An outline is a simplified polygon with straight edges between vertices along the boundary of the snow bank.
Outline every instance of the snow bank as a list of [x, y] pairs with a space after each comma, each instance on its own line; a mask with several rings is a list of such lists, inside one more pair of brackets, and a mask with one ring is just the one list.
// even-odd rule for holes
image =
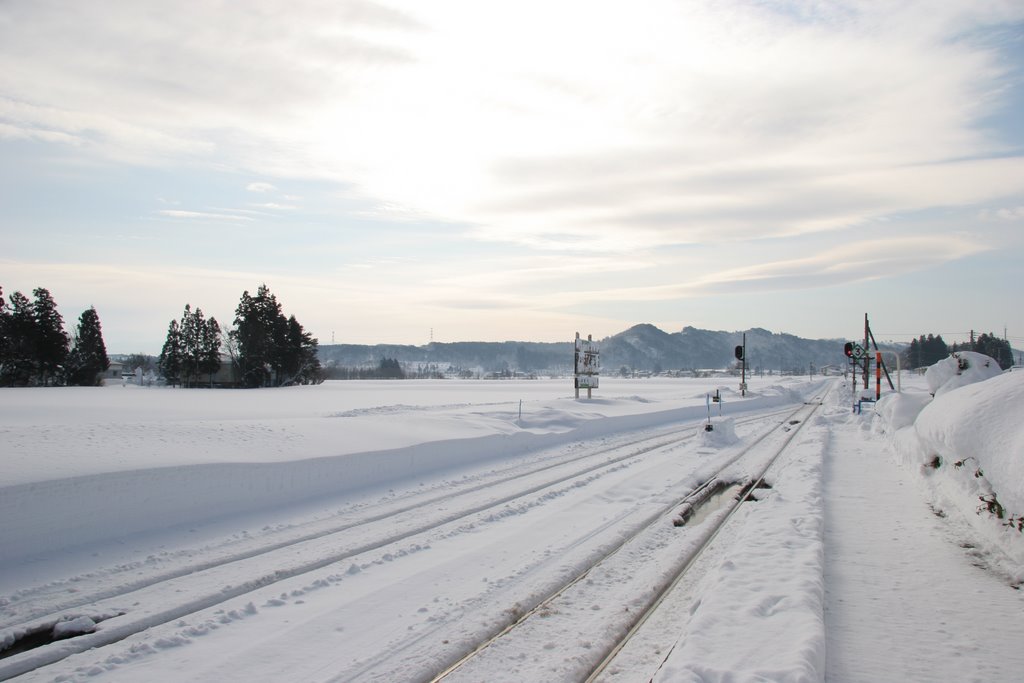
[[889, 430], [896, 431], [912, 425], [926, 405], [931, 402], [932, 397], [929, 393], [908, 391], [907, 392], [886, 395], [877, 402], [875, 410]]
[[944, 514], [954, 513], [985, 542], [993, 563], [1017, 580], [1024, 580], [1024, 536], [1017, 527], [1024, 512], [1024, 412], [1024, 373], [1001, 373], [993, 360], [981, 354], [961, 352], [930, 367], [925, 376], [928, 389], [934, 396], [918, 391], [885, 397], [876, 407], [881, 429], [889, 435], [900, 461], [922, 473], [927, 496], [934, 508]]
[[[735, 420], [731, 418], [724, 419], [720, 418], [715, 418], [710, 423], [705, 423], [698, 428], [698, 438], [703, 446], [715, 448], [721, 448], [733, 445], [739, 442], [739, 438], [736, 433], [735, 428]], [[706, 429], [707, 424], [712, 426], [711, 430]]]
[[980, 471], [983, 476], [970, 479], [986, 479], [1008, 510], [1024, 514], [1024, 388], [1024, 373], [1007, 373], [984, 382], [966, 386], [953, 393], [942, 394], [923, 409], [914, 426], [925, 452], [938, 454], [946, 465], [961, 461], [970, 462], [962, 468], [971, 472]]
[[931, 393], [935, 396], [1000, 375], [1002, 371], [997, 362], [987, 355], [969, 351], [963, 351], [954, 353], [926, 369], [925, 378]]

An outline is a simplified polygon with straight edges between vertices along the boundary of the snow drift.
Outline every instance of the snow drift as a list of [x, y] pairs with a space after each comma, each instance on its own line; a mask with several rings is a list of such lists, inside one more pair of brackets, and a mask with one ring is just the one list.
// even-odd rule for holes
[[1020, 530], [1024, 513], [1024, 413], [1024, 372], [1000, 372], [997, 362], [987, 356], [971, 352], [959, 352], [930, 367], [926, 373], [929, 392], [894, 394], [883, 398], [875, 409], [881, 418], [879, 426], [889, 434], [898, 457], [903, 463], [917, 468], [923, 475], [922, 482], [933, 508], [940, 514], [954, 513], [984, 539], [993, 561], [1016, 581], [1024, 580], [1024, 535]]

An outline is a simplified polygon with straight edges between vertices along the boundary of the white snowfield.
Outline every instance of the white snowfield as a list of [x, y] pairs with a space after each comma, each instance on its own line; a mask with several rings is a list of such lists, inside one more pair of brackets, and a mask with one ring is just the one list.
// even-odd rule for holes
[[[635, 608], [716, 516], [678, 528], [657, 517], [725, 460], [779, 424], [812, 397], [826, 396], [767, 475], [771, 487], [740, 508], [676, 593], [601, 676], [607, 681], [1018, 681], [1024, 666], [1024, 540], [1012, 522], [1024, 513], [1024, 373], [976, 374], [977, 358], [945, 379], [965, 386], [935, 391], [922, 377], [902, 376], [904, 391], [855, 416], [850, 409], [854, 388], [837, 378], [752, 378], [746, 398], [721, 380], [603, 379], [592, 401], [572, 399], [571, 380], [331, 382], [315, 387], [245, 391], [132, 388], [0, 389], [0, 674], [21, 681], [426, 681], [624, 540], [626, 545], [510, 638], [451, 676], [451, 680], [521, 681], [580, 680], [588, 661], [614, 643], [619, 615]], [[725, 401], [710, 408], [716, 431], [703, 429], [715, 390]], [[53, 631], [66, 639], [33, 643], [31, 637]]]

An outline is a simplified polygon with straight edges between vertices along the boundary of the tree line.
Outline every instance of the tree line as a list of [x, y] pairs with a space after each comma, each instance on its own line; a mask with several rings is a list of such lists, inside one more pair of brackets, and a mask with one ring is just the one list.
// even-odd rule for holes
[[[234, 327], [225, 334], [216, 318], [205, 316], [200, 308], [186, 304], [180, 319], [171, 320], [156, 367], [169, 383], [185, 386], [210, 386], [217, 374], [221, 385], [255, 387], [318, 383], [325, 377], [317, 354], [318, 341], [292, 315], [286, 317], [279, 302], [264, 283], [253, 296], [245, 290], [235, 312]], [[84, 310], [70, 336], [64, 329], [64, 321], [49, 290], [40, 287], [33, 290], [33, 300], [16, 290], [6, 300], [0, 288], [0, 386], [29, 386], [98, 385], [110, 365], [99, 317], [94, 307]], [[127, 367], [141, 367], [150, 363], [148, 357], [135, 353]]]
[[65, 332], [64, 321], [50, 292], [42, 287], [33, 290], [31, 302], [21, 291], [14, 291], [5, 302], [0, 288], [0, 386], [54, 386], [69, 385], [92, 386], [100, 383], [102, 374], [110, 367], [99, 318], [94, 306], [82, 312], [71, 336]]
[[[376, 367], [360, 367], [330, 366], [325, 369], [325, 374], [328, 379], [350, 380], [361, 379], [405, 379], [410, 378], [397, 359], [383, 357]], [[437, 373], [433, 373], [430, 377], [435, 377]]]
[[940, 335], [928, 334], [912, 340], [904, 353], [903, 361], [907, 367], [913, 368], [928, 367], [958, 351], [974, 351], [988, 356], [996, 360], [1001, 369], [1005, 370], [1013, 365], [1013, 354], [1012, 349], [1008, 341], [999, 338], [992, 333], [983, 333], [972, 343], [968, 342], [963, 344], [955, 343], [951, 346], [947, 345]]
[[186, 304], [180, 320], [170, 320], [166, 338], [157, 363], [158, 368], [169, 384], [190, 387], [199, 385], [201, 376], [209, 376], [209, 383], [213, 383], [213, 376], [220, 368], [222, 363], [220, 350], [222, 341], [220, 326], [214, 317], [206, 319], [198, 306], [193, 312], [190, 304]]
[[233, 377], [220, 383], [253, 388], [318, 383], [325, 378], [317, 354], [318, 340], [306, 331], [293, 315], [286, 317], [280, 304], [264, 283], [258, 288], [255, 297], [245, 290], [235, 311], [234, 325], [225, 338], [215, 318], [206, 319], [198, 307], [193, 311], [188, 303], [181, 318], [170, 322], [165, 342], [157, 361], [157, 368], [169, 382], [186, 386], [196, 386], [215, 383], [213, 377], [226, 363], [233, 369]]

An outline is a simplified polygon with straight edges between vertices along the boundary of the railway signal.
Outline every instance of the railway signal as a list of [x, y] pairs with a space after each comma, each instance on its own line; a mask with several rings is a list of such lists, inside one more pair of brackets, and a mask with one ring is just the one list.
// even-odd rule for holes
[[742, 338], [742, 344], [735, 347], [734, 353], [737, 360], [740, 361], [741, 367], [741, 381], [740, 386], [741, 396], [745, 396], [747, 387], [746, 380], [746, 362], [745, 358], [746, 336], [744, 331]]
[[867, 354], [866, 350], [858, 344], [854, 342], [846, 342], [844, 346], [844, 354], [851, 359], [851, 362], [855, 362], [865, 357]]

